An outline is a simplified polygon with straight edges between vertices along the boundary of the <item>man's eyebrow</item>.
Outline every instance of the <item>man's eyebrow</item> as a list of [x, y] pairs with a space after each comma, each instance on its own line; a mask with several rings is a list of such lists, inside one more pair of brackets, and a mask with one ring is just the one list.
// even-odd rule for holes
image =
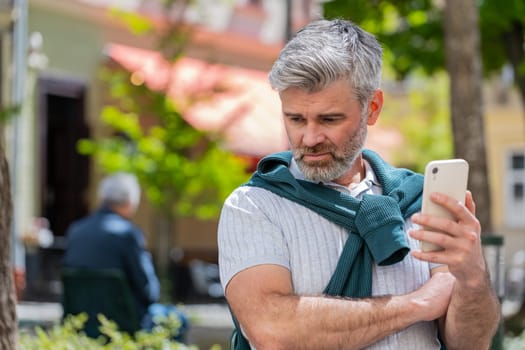
[[328, 116], [332, 117], [337, 116], [344, 116], [347, 114], [340, 112], [331, 112], [327, 113], [322, 113], [317, 116], [323, 117]]
[[[346, 115], [345, 113], [339, 112], [332, 112], [328, 113], [322, 113], [316, 116], [319, 117], [345, 117]], [[289, 112], [283, 111], [283, 115], [293, 117], [301, 117], [304, 116], [300, 113]]]
[[283, 115], [293, 117], [302, 117], [302, 114], [300, 113], [296, 113], [283, 111]]

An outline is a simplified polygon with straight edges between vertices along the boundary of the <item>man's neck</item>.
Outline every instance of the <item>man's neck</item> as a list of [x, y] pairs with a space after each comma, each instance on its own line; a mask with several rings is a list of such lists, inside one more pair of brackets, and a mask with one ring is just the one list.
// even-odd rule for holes
[[131, 218], [129, 205], [125, 205], [117, 206], [113, 205], [115, 206], [109, 206], [110, 210], [123, 217], [124, 218], [129, 220]]
[[366, 169], [362, 155], [363, 154], [359, 154], [351, 168], [347, 172], [337, 179], [333, 180], [333, 182], [346, 187], [350, 186], [352, 184], [357, 184], [361, 182], [365, 178], [366, 174]]

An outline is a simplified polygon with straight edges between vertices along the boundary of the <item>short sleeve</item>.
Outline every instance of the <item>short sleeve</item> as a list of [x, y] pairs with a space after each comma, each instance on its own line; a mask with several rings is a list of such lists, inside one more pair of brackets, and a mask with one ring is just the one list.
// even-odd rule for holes
[[272, 210], [272, 202], [276, 199], [275, 195], [263, 189], [251, 187], [241, 187], [233, 192], [226, 200], [222, 209], [218, 227], [219, 264], [221, 281], [224, 289], [235, 274], [250, 267], [263, 264], [275, 264], [290, 269], [289, 256], [289, 251], [280, 226], [271, 220], [269, 214]]

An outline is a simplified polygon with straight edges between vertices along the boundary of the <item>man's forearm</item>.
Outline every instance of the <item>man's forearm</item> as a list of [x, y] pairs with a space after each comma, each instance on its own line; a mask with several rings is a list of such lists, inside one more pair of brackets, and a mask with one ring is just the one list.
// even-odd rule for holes
[[[258, 268], [264, 282], [258, 287], [259, 280], [250, 271], [238, 274], [230, 283], [226, 290], [226, 296], [232, 310], [249, 340], [258, 350], [265, 349], [359, 349], [378, 341], [419, 321], [432, 321], [444, 316], [448, 308], [454, 282], [454, 278], [449, 273], [436, 273], [420, 288], [406, 295], [377, 297], [362, 299], [351, 299], [323, 296], [300, 296], [290, 293], [290, 289], [279, 284], [279, 279], [288, 275], [278, 268], [259, 266]], [[281, 288], [269, 287], [264, 273], [265, 269], [273, 271], [274, 282]], [[246, 289], [251, 289], [253, 298], [246, 298]], [[273, 289], [259, 292], [260, 288]], [[241, 281], [244, 288], [239, 287]]]
[[483, 350], [489, 348], [500, 319], [500, 306], [497, 298], [491, 287], [488, 275], [479, 286], [464, 286], [457, 284], [454, 288], [449, 308], [446, 317], [444, 335], [448, 350], [463, 349], [472, 349]]
[[[420, 311], [420, 306], [407, 296], [389, 296], [374, 298], [354, 300], [329, 297], [300, 297], [282, 296], [280, 301], [274, 301], [275, 312], [273, 320], [267, 323], [260, 319], [260, 323], [255, 325], [259, 332], [252, 333], [247, 329], [251, 341], [257, 349], [359, 349], [375, 342], [420, 320], [418, 317], [423, 315]], [[260, 332], [261, 327], [268, 327], [268, 333]]]

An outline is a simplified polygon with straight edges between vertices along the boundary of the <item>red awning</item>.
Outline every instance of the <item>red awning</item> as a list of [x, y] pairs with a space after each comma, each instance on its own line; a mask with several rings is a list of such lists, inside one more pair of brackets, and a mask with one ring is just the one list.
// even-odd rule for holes
[[235, 153], [258, 157], [274, 152], [288, 149], [288, 143], [282, 122], [280, 101], [277, 92], [271, 89], [265, 72], [218, 64], [212, 64], [204, 61], [186, 57], [182, 57], [174, 63], [170, 63], [158, 52], [121, 45], [111, 44], [106, 47], [106, 55], [132, 73], [132, 81], [138, 84], [145, 83], [149, 88], [166, 92], [182, 110], [182, 114], [186, 121], [199, 130], [217, 132], [224, 138], [227, 148]]

